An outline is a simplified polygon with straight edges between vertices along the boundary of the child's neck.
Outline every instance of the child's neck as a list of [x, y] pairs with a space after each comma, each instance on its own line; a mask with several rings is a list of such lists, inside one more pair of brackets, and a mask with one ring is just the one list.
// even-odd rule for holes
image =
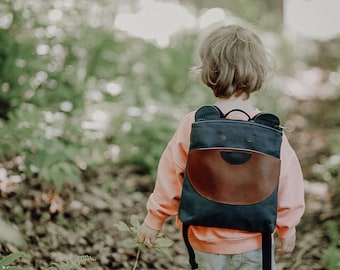
[[244, 99], [243, 95], [238, 97], [222, 98], [217, 98], [215, 104], [216, 106], [220, 108], [220, 110], [224, 113], [226, 113], [234, 109], [240, 109], [248, 113], [254, 110], [255, 109], [251, 103], [250, 99]]

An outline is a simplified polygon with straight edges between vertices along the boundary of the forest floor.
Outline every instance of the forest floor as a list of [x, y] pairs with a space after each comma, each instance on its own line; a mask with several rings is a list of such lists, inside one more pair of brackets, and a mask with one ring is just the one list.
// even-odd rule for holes
[[[133, 238], [129, 234], [118, 231], [114, 224], [120, 221], [128, 223], [131, 215], [138, 215], [141, 221], [145, 215], [145, 206], [147, 198], [153, 187], [153, 180], [135, 167], [127, 167], [117, 169], [103, 168], [97, 174], [73, 186], [66, 186], [59, 195], [59, 204], [61, 212], [50, 214], [51, 192], [45, 184], [37, 180], [26, 180], [20, 183], [15, 190], [0, 199], [0, 209], [3, 219], [16, 226], [24, 238], [26, 245], [18, 247], [18, 243], [4, 242], [0, 244], [0, 257], [19, 251], [24, 251], [28, 255], [21, 258], [15, 263], [26, 269], [40, 269], [77, 255], [91, 255], [95, 261], [90, 263], [84, 264], [82, 269], [132, 269], [136, 260], [137, 253], [135, 248], [127, 248], [122, 241], [128, 238]], [[313, 155], [309, 154], [303, 146], [310, 144], [306, 140], [297, 151], [307, 175], [306, 184], [306, 212], [297, 229], [297, 246], [292, 254], [282, 256], [276, 255], [277, 270], [318, 270], [327, 269], [321, 258], [329, 243], [324, 224], [326, 220], [334, 215], [334, 211], [327, 188], [327, 184], [318, 182], [308, 179], [310, 168], [324, 148], [326, 142], [319, 144]], [[188, 269], [187, 252], [176, 228], [174, 219], [170, 218], [166, 223], [162, 231], [166, 237], [171, 239], [175, 242], [168, 250], [173, 258], [173, 263], [169, 261], [155, 250], [147, 250], [142, 252], [136, 269]], [[299, 145], [299, 138], [304, 138], [302, 133], [292, 144]], [[312, 134], [309, 140], [313, 141]], [[58, 201], [53, 203], [58, 206]]]

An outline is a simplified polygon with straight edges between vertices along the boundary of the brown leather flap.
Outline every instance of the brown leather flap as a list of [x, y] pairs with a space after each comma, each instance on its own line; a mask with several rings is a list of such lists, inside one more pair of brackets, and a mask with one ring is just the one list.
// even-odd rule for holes
[[[240, 205], [254, 204], [264, 200], [272, 194], [278, 185], [280, 170], [280, 159], [264, 154], [257, 152], [250, 152], [238, 149], [236, 150], [215, 149], [200, 149], [190, 150], [187, 165], [187, 173], [189, 180], [193, 187], [199, 194], [208, 199], [222, 203]], [[229, 163], [225, 157], [226, 152], [235, 153], [250, 153], [251, 155], [244, 163], [238, 164]]]

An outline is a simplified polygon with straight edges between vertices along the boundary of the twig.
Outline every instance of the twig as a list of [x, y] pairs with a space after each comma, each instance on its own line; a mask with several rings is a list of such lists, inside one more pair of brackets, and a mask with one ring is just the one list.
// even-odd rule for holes
[[135, 261], [134, 265], [133, 270], [136, 270], [137, 268], [138, 263], [141, 251], [139, 248], [138, 249]]

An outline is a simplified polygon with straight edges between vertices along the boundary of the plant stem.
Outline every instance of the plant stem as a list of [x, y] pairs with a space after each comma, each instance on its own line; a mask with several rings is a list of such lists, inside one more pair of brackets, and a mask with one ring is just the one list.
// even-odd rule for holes
[[137, 268], [138, 263], [141, 251], [139, 248], [138, 249], [135, 261], [134, 265], [133, 270], [136, 270]]

